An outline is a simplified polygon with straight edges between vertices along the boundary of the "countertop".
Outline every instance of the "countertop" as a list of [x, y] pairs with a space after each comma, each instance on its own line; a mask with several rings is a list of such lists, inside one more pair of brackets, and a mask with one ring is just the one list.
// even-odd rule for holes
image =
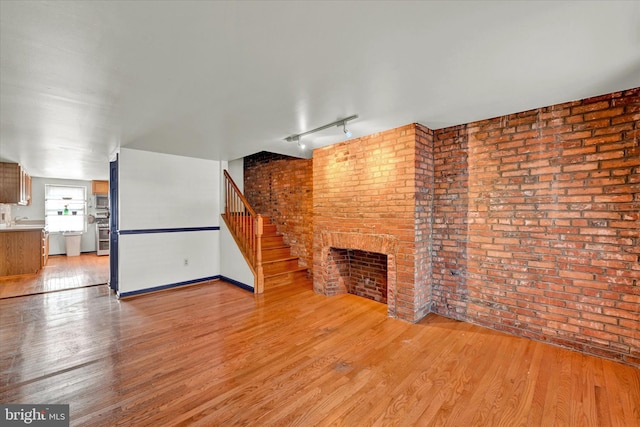
[[24, 231], [39, 230], [43, 230], [45, 225], [21, 224], [20, 225], [6, 226], [0, 226], [0, 232], [7, 232]]

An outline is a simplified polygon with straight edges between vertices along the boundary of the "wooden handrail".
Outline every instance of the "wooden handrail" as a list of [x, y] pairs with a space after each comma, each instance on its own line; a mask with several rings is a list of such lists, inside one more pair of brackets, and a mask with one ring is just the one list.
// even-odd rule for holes
[[262, 250], [263, 220], [262, 216], [256, 213], [226, 170], [224, 170], [225, 186], [225, 205], [223, 217], [231, 233], [248, 263], [254, 274], [254, 293], [263, 293], [264, 281], [262, 262]]
[[248, 201], [239, 189], [226, 169], [224, 172], [225, 182], [231, 185], [234, 193], [238, 196], [249, 213], [253, 216], [257, 216], [256, 212], [253, 209], [250, 205]]

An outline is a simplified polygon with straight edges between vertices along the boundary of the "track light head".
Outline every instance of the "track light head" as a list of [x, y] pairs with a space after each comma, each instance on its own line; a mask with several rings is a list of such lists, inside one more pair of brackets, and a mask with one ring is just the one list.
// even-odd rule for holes
[[296, 135], [294, 136], [293, 136], [286, 138], [287, 141], [292, 142], [296, 142], [297, 146], [302, 150], [306, 149], [306, 145], [302, 142], [301, 137], [300, 135]]
[[352, 136], [352, 132], [348, 130], [347, 131], [346, 125], [346, 121], [342, 123], [343, 125], [343, 131], [345, 135], [346, 138], [351, 138]]

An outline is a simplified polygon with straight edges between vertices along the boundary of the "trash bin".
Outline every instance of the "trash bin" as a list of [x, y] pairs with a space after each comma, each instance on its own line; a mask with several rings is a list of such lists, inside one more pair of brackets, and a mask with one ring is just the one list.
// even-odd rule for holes
[[80, 246], [82, 233], [76, 232], [67, 232], [63, 234], [65, 235], [66, 255], [69, 256], [80, 256]]

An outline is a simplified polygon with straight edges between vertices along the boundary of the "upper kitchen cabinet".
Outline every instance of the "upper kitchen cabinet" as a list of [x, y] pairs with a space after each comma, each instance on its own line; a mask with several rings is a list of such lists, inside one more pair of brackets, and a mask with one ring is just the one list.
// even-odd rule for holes
[[12, 163], [0, 162], [0, 203], [10, 204], [31, 205], [31, 178], [21, 166], [17, 163]]
[[107, 181], [103, 181], [93, 180], [92, 183], [92, 193], [95, 194], [102, 194], [107, 195], [109, 191], [109, 182]]

